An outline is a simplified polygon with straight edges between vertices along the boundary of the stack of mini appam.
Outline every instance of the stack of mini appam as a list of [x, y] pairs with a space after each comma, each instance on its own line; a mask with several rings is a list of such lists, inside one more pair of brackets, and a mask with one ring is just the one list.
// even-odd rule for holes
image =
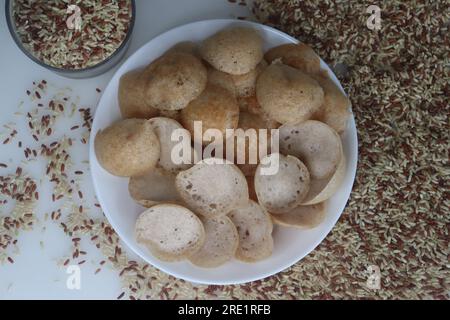
[[[320, 59], [311, 48], [303, 44], [284, 45], [271, 49], [264, 55], [262, 37], [253, 28], [231, 28], [220, 31], [199, 45], [189, 42], [179, 43], [147, 66], [123, 75], [120, 81], [118, 97], [121, 113], [124, 119], [99, 132], [95, 140], [95, 148], [98, 161], [110, 174], [129, 178], [129, 193], [134, 200], [145, 208], [136, 223], [136, 239], [158, 258], [165, 261], [188, 260], [199, 267], [212, 268], [222, 265], [234, 257], [245, 262], [255, 262], [268, 258], [273, 252], [273, 223], [287, 227], [314, 228], [322, 222], [326, 215], [325, 203], [339, 188], [345, 172], [345, 160], [340, 136], [345, 130], [350, 111], [350, 102], [320, 66]], [[216, 157], [201, 160], [194, 147], [200, 145], [203, 149], [215, 140], [194, 136], [195, 121], [201, 121], [204, 131], [215, 128], [223, 134], [225, 141], [220, 142], [226, 147], [234, 136], [229, 134], [229, 129], [269, 129], [279, 129], [279, 151], [269, 149], [268, 156], [258, 156], [255, 163], [248, 163], [250, 153], [255, 146], [245, 144], [245, 164]], [[172, 136], [174, 132], [193, 140], [187, 162], [180, 163], [173, 160], [177, 145]], [[265, 168], [274, 161], [278, 162], [278, 170], [272, 174], [265, 174]]]

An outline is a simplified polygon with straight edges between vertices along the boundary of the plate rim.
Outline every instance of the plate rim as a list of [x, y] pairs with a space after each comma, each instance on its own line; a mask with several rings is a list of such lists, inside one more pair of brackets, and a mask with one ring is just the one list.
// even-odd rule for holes
[[[102, 207], [102, 211], [124, 245], [144, 261], [161, 271], [167, 274], [195, 284], [208, 285], [238, 285], [264, 279], [277, 274], [291, 267], [302, 260], [319, 246], [335, 227], [345, 210], [351, 197], [351, 193], [355, 183], [358, 164], [359, 152], [358, 135], [355, 118], [352, 111], [348, 124], [347, 129], [344, 135], [348, 134], [348, 128], [353, 125], [355, 129], [355, 134], [350, 137], [353, 141], [354, 148], [351, 150], [352, 158], [347, 160], [352, 162], [353, 165], [347, 169], [350, 171], [352, 183], [349, 187], [350, 191], [343, 209], [337, 217], [332, 220], [332, 227], [323, 236], [319, 237], [305, 250], [304, 254], [295, 257], [282, 265], [268, 272], [261, 272], [258, 276], [250, 277], [236, 281], [224, 280], [208, 281], [189, 276], [177, 274], [171, 271], [167, 271], [164, 266], [158, 263], [150, 262], [139, 252], [133, 248], [134, 245], [129, 242], [115, 226], [114, 220]], [[270, 26], [251, 21], [231, 19], [206, 19], [184, 24], [165, 31], [150, 40], [137, 49], [133, 54], [126, 58], [112, 76], [103, 92], [104, 93], [111, 89], [113, 79], [124, 72], [126, 62], [133, 59], [140, 54], [144, 47], [148, 46], [150, 43], [155, 42], [171, 33], [176, 33], [182, 29], [190, 27], [197, 24], [203, 24], [207, 23], [218, 24], [231, 23], [235, 24], [248, 25], [275, 33], [289, 41], [296, 44], [301, 42], [295, 38], [281, 31]], [[95, 134], [98, 130], [96, 123], [100, 111], [100, 107], [104, 95], [102, 94], [95, 111], [92, 126], [92, 131], [89, 140], [89, 164], [91, 179], [93, 183], [95, 194], [101, 207], [103, 201], [101, 196], [99, 196], [99, 187], [93, 173], [93, 164], [96, 159], [94, 146]], [[328, 72], [343, 93], [347, 95], [340, 82], [328, 64], [320, 58], [321, 64], [326, 66]]]

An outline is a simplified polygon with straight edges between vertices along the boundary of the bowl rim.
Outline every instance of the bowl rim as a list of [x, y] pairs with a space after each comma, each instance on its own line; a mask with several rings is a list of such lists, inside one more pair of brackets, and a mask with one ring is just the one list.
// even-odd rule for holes
[[[350, 192], [342, 211], [333, 221], [331, 229], [319, 237], [305, 250], [303, 255], [299, 255], [288, 260], [270, 271], [262, 272], [257, 275], [240, 280], [202, 280], [197, 277], [169, 271], [156, 259], [157, 263], [149, 262], [146, 257], [137, 250], [133, 249], [135, 245], [125, 237], [121, 231], [116, 229], [111, 221], [114, 221], [107, 212], [103, 212], [124, 244], [130, 249], [132, 253], [138, 256], [144, 261], [161, 271], [167, 274], [192, 283], [202, 285], [238, 285], [265, 279], [275, 275], [293, 266], [304, 258], [320, 245], [333, 229], [338, 221], [342, 216], [351, 196], [351, 191], [355, 183], [356, 175], [358, 167], [358, 156], [359, 152], [358, 141], [358, 134], [353, 113], [348, 123], [355, 126], [355, 135], [351, 137], [354, 143], [354, 147], [350, 151], [356, 156], [348, 161], [354, 160], [354, 164], [351, 168], [353, 172], [351, 179]], [[104, 93], [108, 90], [113, 80], [122, 69], [127, 61], [132, 59], [139, 54], [143, 47], [147, 46], [151, 42], [156, 41], [170, 33], [178, 31], [196, 24], [211, 23], [224, 23], [241, 24], [269, 30], [294, 43], [301, 43], [299, 40], [281, 31], [269, 26], [255, 22], [245, 20], [227, 19], [208, 19], [204, 20], [200, 20], [181, 25], [165, 31], [161, 33], [144, 44], [133, 53], [115, 73], [108, 84], [105, 88]], [[95, 192], [101, 206], [102, 200], [98, 193], [99, 187], [93, 173], [93, 162], [96, 158], [94, 146], [96, 128], [95, 121], [101, 110], [97, 107], [94, 116], [92, 131], [89, 142], [89, 164]], [[341, 84], [329, 66], [320, 58], [323, 63], [330, 69], [331, 73], [330, 75], [343, 93], [347, 95]], [[97, 131], [102, 129], [98, 127]]]
[[130, 22], [129, 28], [125, 37], [120, 46], [108, 57], [104, 60], [95, 65], [86, 68], [78, 69], [68, 69], [56, 67], [51, 65], [47, 64], [36, 57], [30, 52], [25, 48], [16, 31], [15, 22], [14, 24], [12, 13], [12, 5], [15, 0], [5, 0], [5, 8], [6, 22], [11, 36], [16, 44], [23, 53], [30, 59], [42, 67], [46, 68], [54, 72], [68, 75], [82, 73], [89, 71], [95, 71], [101, 68], [106, 65], [112, 60], [118, 56], [121, 52], [126, 47], [132, 36], [135, 25], [136, 17], [136, 7], [135, 0], [130, 0], [132, 9], [132, 16]]

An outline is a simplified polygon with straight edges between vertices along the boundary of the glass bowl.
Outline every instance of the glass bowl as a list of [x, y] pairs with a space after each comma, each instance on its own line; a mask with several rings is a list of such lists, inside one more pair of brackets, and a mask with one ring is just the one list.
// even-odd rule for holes
[[17, 45], [26, 56], [39, 65], [64, 77], [76, 79], [89, 78], [97, 76], [106, 72], [118, 64], [124, 56], [129, 47], [135, 23], [136, 13], [136, 9], [135, 0], [131, 0], [131, 11], [132, 15], [130, 20], [130, 24], [126, 35], [119, 47], [108, 57], [104, 60], [93, 66], [77, 69], [70, 69], [60, 68], [47, 64], [36, 57], [24, 46], [17, 32], [13, 14], [13, 5], [15, 0], [6, 0], [5, 6], [6, 20], [11, 36]]

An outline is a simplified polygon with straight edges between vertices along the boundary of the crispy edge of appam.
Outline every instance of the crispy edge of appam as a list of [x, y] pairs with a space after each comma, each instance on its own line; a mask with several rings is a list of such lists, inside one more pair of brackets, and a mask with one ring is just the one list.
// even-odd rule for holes
[[272, 215], [272, 218], [275, 224], [280, 225], [286, 227], [293, 227], [301, 229], [312, 229], [320, 225], [324, 220], [326, 216], [327, 210], [325, 203], [322, 202], [318, 204], [307, 206], [299, 206], [291, 211], [291, 212], [280, 215]]

